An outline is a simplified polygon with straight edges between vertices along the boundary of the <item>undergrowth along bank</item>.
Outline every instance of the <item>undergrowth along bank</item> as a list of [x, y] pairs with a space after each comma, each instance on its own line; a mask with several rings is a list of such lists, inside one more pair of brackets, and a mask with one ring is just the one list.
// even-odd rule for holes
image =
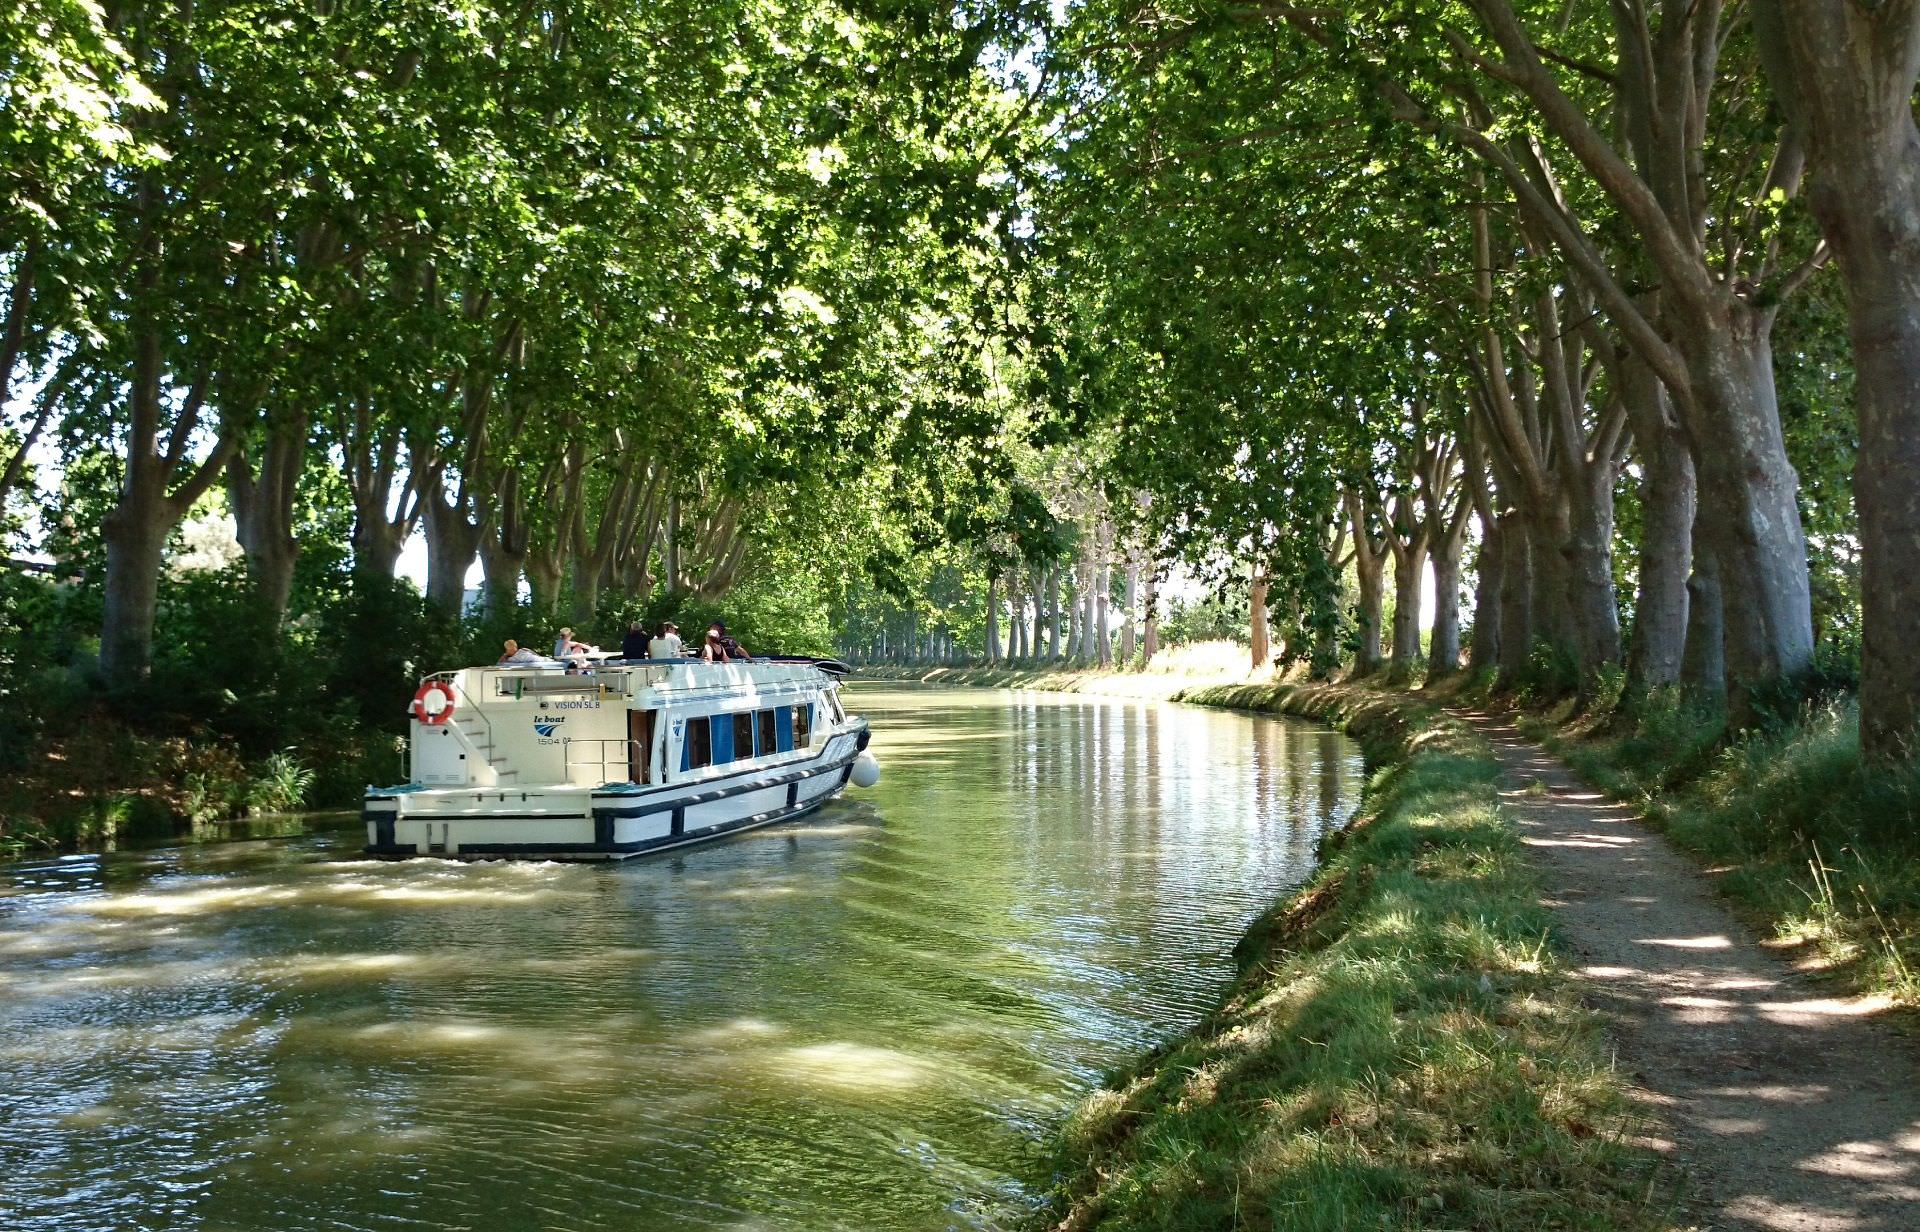
[[1163, 1047], [1084, 1102], [1060, 1135], [1057, 1186], [1044, 1222], [1065, 1229], [1211, 1229], [1249, 1227], [1318, 1230], [1429, 1228], [1651, 1229], [1672, 1227], [1677, 1183], [1639, 1136], [1644, 1125], [1611, 1064], [1597, 1020], [1580, 1003], [1553, 947], [1539, 887], [1498, 807], [1492, 751], [1466, 726], [1402, 694], [1339, 686], [1251, 685], [1188, 690], [1183, 701], [1320, 717], [1359, 737], [1375, 770], [1360, 817], [1331, 840], [1309, 886], [1255, 924], [1238, 951], [1241, 971], [1221, 1006], [1191, 1033]]
[[1602, 709], [1576, 714], [1570, 701], [1524, 719], [1522, 729], [1564, 757], [1588, 783], [1631, 805], [1703, 863], [1716, 885], [1748, 920], [1805, 965], [1824, 970], [1852, 992], [1882, 996], [1912, 1009], [1920, 1001], [1920, 760], [1876, 768], [1861, 758], [1857, 703], [1845, 696], [1814, 703], [1756, 730], [1728, 739], [1718, 710], [1664, 693], [1641, 702], [1632, 712]]

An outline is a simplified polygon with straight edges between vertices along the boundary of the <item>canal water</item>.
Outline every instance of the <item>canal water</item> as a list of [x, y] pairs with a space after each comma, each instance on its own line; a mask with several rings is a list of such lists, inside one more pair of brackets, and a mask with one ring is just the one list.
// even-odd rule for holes
[[1230, 980], [1232, 945], [1257, 913], [1309, 873], [1318, 838], [1350, 816], [1362, 779], [1357, 749], [1339, 735], [1291, 720], [1050, 694], [859, 688], [849, 700], [872, 719], [885, 781], [800, 821], [703, 848], [615, 865], [360, 861], [351, 827], [290, 838], [0, 865], [0, 1227], [12, 1232], [115, 1229], [924, 1229], [996, 1227], [1020, 1215], [1045, 1183], [1047, 1131], [1109, 1070], [1199, 1019]]

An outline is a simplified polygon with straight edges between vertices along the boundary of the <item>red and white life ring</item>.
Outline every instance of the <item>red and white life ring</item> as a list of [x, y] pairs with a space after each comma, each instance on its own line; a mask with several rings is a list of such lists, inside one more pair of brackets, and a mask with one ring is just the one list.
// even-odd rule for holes
[[450, 684], [440, 680], [430, 680], [422, 684], [414, 696], [410, 709], [413, 716], [422, 723], [431, 726], [438, 726], [449, 722], [456, 707], [455, 693]]

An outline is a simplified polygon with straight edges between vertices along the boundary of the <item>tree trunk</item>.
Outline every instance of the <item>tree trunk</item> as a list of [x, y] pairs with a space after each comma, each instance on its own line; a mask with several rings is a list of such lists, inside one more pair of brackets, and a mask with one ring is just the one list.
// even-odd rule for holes
[[1136, 613], [1139, 596], [1140, 568], [1137, 559], [1129, 558], [1125, 570], [1120, 659], [1123, 666], [1131, 668], [1137, 655]]
[[1811, 176], [1810, 205], [1838, 262], [1848, 301], [1859, 437], [1853, 481], [1861, 547], [1863, 635], [1860, 718], [1862, 753], [1877, 761], [1910, 754], [1920, 711], [1920, 131], [1911, 106], [1920, 73], [1920, 12], [1911, 5], [1859, 4], [1838, 0], [1760, 0], [1754, 11], [1755, 29], [1775, 95], [1806, 146]]
[[1697, 695], [1712, 699], [1724, 698], [1727, 678], [1725, 655], [1725, 628], [1723, 612], [1723, 595], [1717, 562], [1710, 547], [1696, 540], [1692, 574], [1688, 583], [1688, 622], [1682, 666], [1682, 681]]
[[1571, 646], [1580, 671], [1583, 689], [1605, 667], [1619, 663], [1622, 654], [1617, 600], [1612, 573], [1612, 544], [1614, 529], [1614, 497], [1610, 464], [1591, 465], [1580, 479], [1585, 491], [1571, 482], [1566, 485], [1570, 498], [1569, 533], [1562, 550]]
[[[597, 611], [601, 579], [599, 571], [591, 567], [591, 563], [576, 555], [573, 563], [572, 592], [572, 604], [573, 618], [576, 624], [585, 625], [592, 621]], [[431, 541], [431, 526], [428, 534]]]
[[484, 528], [470, 521], [463, 510], [463, 502], [449, 503], [436, 494], [427, 501], [424, 520], [428, 565], [426, 596], [429, 603], [444, 614], [456, 617], [461, 615], [467, 576], [479, 552], [479, 544]]
[[986, 629], [986, 655], [988, 664], [998, 664], [1002, 658], [999, 614], [998, 577], [989, 577], [987, 586], [985, 619]]
[[1526, 651], [1529, 655], [1537, 644], [1545, 643], [1558, 652], [1573, 652], [1574, 642], [1567, 546], [1571, 536], [1570, 513], [1563, 493], [1556, 491], [1550, 507], [1525, 509], [1528, 568], [1526, 576], [1531, 584], [1528, 603], [1533, 631]]
[[228, 492], [238, 540], [245, 556], [250, 580], [277, 627], [284, 618], [290, 604], [299, 547], [293, 533], [294, 506], [307, 448], [307, 417], [303, 414], [290, 414], [271, 421], [257, 478], [247, 451], [238, 448], [228, 462]]
[[396, 574], [399, 557], [404, 547], [404, 541], [398, 529], [383, 517], [372, 518], [356, 517], [351, 539], [354, 572], [364, 577], [390, 581]]
[[1533, 603], [1534, 589], [1533, 567], [1535, 556], [1528, 522], [1517, 510], [1500, 514], [1501, 568], [1499, 655], [1498, 683], [1504, 688], [1511, 688], [1524, 679], [1530, 670], [1535, 631]]
[[1384, 608], [1384, 589], [1385, 555], [1356, 557], [1358, 592], [1356, 611], [1357, 648], [1355, 654], [1355, 675], [1365, 676], [1379, 671], [1383, 664], [1382, 627]]
[[1916, 725], [1920, 720], [1920, 217], [1920, 196], [1904, 203], [1903, 221], [1915, 232], [1903, 236], [1897, 259], [1901, 269], [1857, 270], [1872, 259], [1864, 257], [1848, 268], [1860, 440], [1855, 462], [1854, 487], [1861, 541], [1861, 580], [1864, 641], [1860, 693], [1862, 750], [1870, 759], [1889, 760], [1912, 752]]
[[1149, 568], [1146, 572], [1144, 587], [1144, 618], [1142, 668], [1149, 666], [1159, 649], [1159, 634], [1157, 610], [1158, 589], [1157, 569]]
[[1097, 605], [1095, 595], [1097, 587], [1098, 569], [1090, 558], [1083, 561], [1081, 566], [1082, 588], [1081, 595], [1080, 636], [1076, 656], [1083, 661], [1092, 661], [1094, 656]]
[[1476, 674], [1496, 669], [1500, 662], [1503, 583], [1503, 543], [1502, 524], [1496, 517], [1481, 514], [1481, 540], [1475, 559], [1475, 591], [1471, 641], [1468, 664], [1469, 671]]
[[1739, 306], [1728, 319], [1698, 323], [1689, 330], [1689, 357], [1697, 412], [1692, 427], [1700, 509], [1695, 543], [1712, 549], [1720, 591], [1728, 696], [1738, 716], [1747, 686], [1797, 673], [1811, 661], [1813, 643], [1809, 578], [1804, 535], [1797, 504], [1798, 478], [1786, 455], [1775, 399], [1769, 314]]
[[1110, 617], [1111, 565], [1103, 561], [1097, 568], [1096, 575], [1097, 635], [1098, 639], [1097, 654], [1098, 665], [1104, 668], [1110, 667], [1112, 662], [1112, 642], [1110, 628]]
[[1628, 405], [1641, 464], [1642, 527], [1638, 560], [1638, 588], [1627, 654], [1627, 696], [1634, 699], [1681, 680], [1688, 621], [1688, 577], [1692, 563], [1692, 533], [1696, 510], [1695, 473], [1686, 440], [1664, 388], [1644, 364], [1630, 356], [1624, 369]]
[[1072, 573], [1073, 587], [1064, 597], [1066, 621], [1066, 632], [1064, 658], [1073, 659], [1078, 653], [1080, 630], [1080, 613], [1082, 609], [1080, 582], [1077, 565]]
[[1459, 597], [1462, 567], [1462, 544], [1456, 539], [1436, 546], [1432, 554], [1435, 606], [1430, 636], [1428, 674], [1430, 678], [1444, 677], [1459, 670], [1461, 645]]
[[[162, 383], [164, 379], [160, 334], [154, 329], [141, 329], [137, 338], [133, 377], [128, 394], [130, 418], [122, 486], [114, 507], [101, 522], [106, 558], [100, 667], [111, 686], [138, 680], [149, 675], [161, 568], [168, 536], [226, 467], [238, 438], [224, 431], [211, 454], [195, 466], [186, 462], [185, 449], [199, 418], [208, 382], [203, 378], [189, 391], [162, 442]], [[171, 493], [168, 485], [184, 470], [188, 477]]]
[[1251, 670], [1257, 673], [1268, 666], [1272, 657], [1268, 604], [1269, 580], [1263, 570], [1256, 564], [1250, 586], [1249, 595]]
[[1060, 566], [1057, 561], [1049, 566], [1047, 586], [1048, 599], [1049, 641], [1048, 657], [1057, 661], [1061, 656], [1062, 639], [1061, 586]]
[[150, 670], [153, 633], [163, 555], [173, 522], [164, 515], [165, 498], [156, 490], [149, 493], [124, 492], [118, 505], [102, 522], [106, 567], [100, 663], [103, 675], [114, 685], [145, 677]]
[[497, 618], [515, 609], [519, 600], [519, 582], [528, 557], [525, 550], [515, 551], [496, 534], [482, 536], [479, 547], [484, 576], [484, 590], [487, 615]]
[[1420, 622], [1422, 595], [1428, 552], [1424, 542], [1417, 541], [1394, 550], [1395, 597], [1396, 603], [1392, 633], [1392, 643], [1389, 676], [1397, 682], [1411, 679], [1420, 655]]

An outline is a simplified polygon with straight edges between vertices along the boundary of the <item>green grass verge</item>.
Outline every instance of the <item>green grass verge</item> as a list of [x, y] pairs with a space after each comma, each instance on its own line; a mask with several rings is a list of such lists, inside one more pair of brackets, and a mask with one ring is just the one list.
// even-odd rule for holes
[[1718, 886], [1752, 923], [1809, 966], [1825, 969], [1851, 991], [1885, 996], [1910, 1008], [1920, 1003], [1920, 762], [1872, 770], [1860, 758], [1857, 706], [1848, 701], [1810, 708], [1791, 724], [1727, 741], [1717, 712], [1662, 695], [1642, 704], [1634, 714], [1569, 715], [1564, 709], [1530, 717], [1521, 726], [1564, 757], [1589, 783], [1633, 805], [1705, 864]]
[[1189, 691], [1183, 701], [1313, 715], [1344, 726], [1363, 740], [1375, 769], [1360, 819], [1329, 842], [1323, 865], [1305, 890], [1261, 920], [1241, 945], [1241, 973], [1221, 1007], [1203, 1023], [1088, 1099], [1062, 1131], [1057, 1189], [1044, 1221], [1068, 1229], [1624, 1229], [1670, 1228], [1676, 1185], [1639, 1136], [1643, 1121], [1614, 1071], [1596, 1019], [1581, 1007], [1550, 941], [1550, 923], [1516, 837], [1497, 809], [1495, 759], [1471, 729], [1401, 694], [1332, 686], [1257, 685]]

